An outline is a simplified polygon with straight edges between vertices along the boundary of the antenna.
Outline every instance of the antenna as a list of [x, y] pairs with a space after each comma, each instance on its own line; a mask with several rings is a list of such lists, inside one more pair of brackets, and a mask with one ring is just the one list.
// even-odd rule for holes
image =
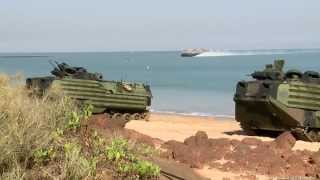
[[49, 64], [54, 68], [56, 68], [56, 65], [52, 62], [54, 61], [50, 59], [49, 61], [48, 59]]
[[127, 81], [128, 80], [127, 77], [127, 73], [124, 73], [124, 80]]

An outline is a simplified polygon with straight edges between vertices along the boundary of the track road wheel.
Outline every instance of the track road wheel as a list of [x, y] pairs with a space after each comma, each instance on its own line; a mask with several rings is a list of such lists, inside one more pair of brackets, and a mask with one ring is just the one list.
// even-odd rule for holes
[[255, 130], [251, 128], [249, 124], [246, 122], [240, 122], [240, 125], [243, 130], [244, 131], [246, 135], [252, 136], [257, 135]]
[[114, 113], [112, 116], [112, 120], [121, 120], [122, 119], [122, 115], [119, 113]]
[[146, 112], [144, 113], [143, 114], [143, 118], [145, 121], [149, 121], [150, 119], [150, 114], [151, 116], [150, 112]]
[[132, 116], [128, 113], [124, 113], [122, 116], [123, 119], [127, 121], [129, 121], [131, 117]]
[[320, 131], [316, 129], [311, 129], [311, 130], [305, 133], [306, 137], [307, 137], [308, 141], [315, 142], [320, 142]]
[[107, 113], [105, 113], [106, 118], [109, 120], [112, 118], [111, 114]]
[[128, 121], [124, 119], [121, 113], [115, 113], [114, 115], [113, 113], [111, 120], [110, 119], [111, 124], [110, 126], [114, 128], [121, 128], [125, 127], [125, 125]]
[[131, 115], [131, 119], [136, 120], [142, 119], [141, 118], [141, 117], [139, 113], [135, 113]]

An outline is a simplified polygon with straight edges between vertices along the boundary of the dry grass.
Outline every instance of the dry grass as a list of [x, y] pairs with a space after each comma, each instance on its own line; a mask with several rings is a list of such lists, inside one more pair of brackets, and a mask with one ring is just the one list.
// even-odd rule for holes
[[[32, 96], [30, 92], [24, 86], [21, 76], [8, 77], [10, 76], [0, 74], [0, 179], [74, 179], [102, 179], [107, 176], [111, 178], [114, 173], [119, 178], [126, 179], [130, 177], [136, 179], [156, 179], [159, 175], [160, 169], [151, 163], [137, 158], [140, 153], [150, 151], [146, 148], [139, 149], [139, 153], [132, 149], [127, 147], [127, 140], [121, 139], [113, 139], [111, 145], [99, 136], [96, 131], [88, 131], [86, 125], [87, 121], [91, 115], [92, 110], [90, 105], [79, 108], [76, 103], [69, 98], [64, 97], [62, 93], [57, 89], [49, 91], [41, 98]], [[108, 169], [109, 174], [101, 174], [97, 175], [97, 172], [102, 172]], [[114, 146], [118, 142], [123, 142], [126, 146]], [[119, 153], [123, 152], [127, 152], [119, 159]], [[109, 156], [104, 156], [107, 149]], [[116, 162], [113, 157], [117, 158]], [[97, 167], [99, 163], [101, 167]]]
[[[35, 149], [47, 147], [52, 141], [52, 133], [58, 128], [63, 128], [64, 124], [68, 121], [69, 116], [68, 112], [77, 111], [76, 107], [73, 102], [64, 98], [57, 93], [49, 93], [42, 98], [34, 98], [30, 97], [28, 90], [25, 89], [24, 84], [21, 77], [18, 76], [12, 77], [5, 75], [0, 75], [0, 177], [8, 179], [19, 179], [24, 176], [25, 170], [29, 168]], [[56, 96], [53, 99], [52, 96]]]

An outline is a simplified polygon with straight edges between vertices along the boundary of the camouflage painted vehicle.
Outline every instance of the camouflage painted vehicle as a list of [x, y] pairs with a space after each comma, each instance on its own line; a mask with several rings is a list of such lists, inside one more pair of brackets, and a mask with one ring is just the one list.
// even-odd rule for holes
[[307, 71], [303, 73], [298, 70], [290, 70], [286, 72], [283, 72], [284, 60], [276, 60], [273, 65], [271, 64], [267, 65], [263, 71], [257, 71], [251, 74], [251, 77], [255, 80], [247, 81], [242, 81], [238, 82], [235, 95], [234, 94], [235, 108], [235, 115], [236, 119], [244, 130], [248, 132], [260, 133], [265, 131], [270, 132], [275, 132], [290, 131], [300, 139], [311, 141], [320, 141], [320, 76], [318, 72], [312, 71]]
[[151, 93], [150, 86], [141, 83], [118, 81], [111, 81], [103, 80], [103, 76], [99, 73], [91, 73], [82, 67], [72, 67], [65, 63], [57, 63], [53, 71], [50, 72], [55, 76], [27, 78], [26, 82], [27, 88], [34, 90], [34, 92], [41, 95], [50, 88], [57, 87], [61, 89], [68, 96], [75, 99], [84, 104], [90, 104], [94, 106], [93, 113], [104, 113], [112, 119], [117, 120], [123, 120], [127, 121], [131, 119], [143, 119], [147, 120], [149, 117], [149, 110], [151, 103], [152, 94]]

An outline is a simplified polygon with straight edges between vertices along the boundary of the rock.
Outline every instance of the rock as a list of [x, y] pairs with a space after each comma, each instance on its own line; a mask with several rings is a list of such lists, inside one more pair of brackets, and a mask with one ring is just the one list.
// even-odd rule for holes
[[320, 167], [320, 150], [318, 150], [318, 151], [312, 154], [310, 158], [310, 163], [319, 165]]
[[[188, 164], [191, 166], [189, 167], [198, 168], [202, 168], [203, 166], [203, 161], [201, 157], [201, 153], [199, 149], [193, 148], [182, 143], [177, 141], [172, 140], [167, 142], [166, 142], [163, 148], [167, 148], [170, 153], [171, 151], [171, 158], [182, 163]], [[168, 153], [165, 153], [165, 155], [168, 155]]]
[[202, 146], [207, 146], [209, 145], [208, 140], [208, 135], [203, 131], [199, 131], [194, 135], [196, 136], [192, 136], [186, 139], [185, 138], [184, 144], [188, 145], [189, 146], [197, 147]]
[[286, 162], [280, 159], [275, 161], [270, 162], [270, 166], [268, 172], [269, 175], [276, 176], [281, 176], [285, 175]]
[[105, 114], [101, 114], [99, 115], [95, 115], [91, 117], [90, 121], [92, 126], [97, 127], [103, 129], [104, 129], [108, 128], [108, 124], [109, 126], [108, 121], [109, 121], [106, 115]]
[[205, 153], [206, 157], [206, 162], [208, 159], [215, 160], [219, 160], [226, 157], [225, 156], [228, 154], [231, 154], [231, 152], [233, 149], [233, 148], [229, 140], [223, 138], [219, 139], [210, 139], [208, 140], [210, 145], [207, 149], [206, 147]]
[[153, 138], [143, 134], [136, 132], [138, 131], [128, 129], [125, 131], [123, 131], [122, 135], [126, 138], [132, 140], [130, 141], [135, 141], [137, 143], [148, 145], [152, 147], [157, 147], [155, 146], [161, 144], [164, 142], [159, 139]]
[[306, 167], [304, 162], [300, 154], [292, 154], [289, 158], [288, 156], [287, 162], [288, 166], [288, 170], [287, 170], [290, 175], [295, 176], [305, 176], [306, 172]]
[[274, 141], [265, 142], [254, 138], [245, 138], [241, 141], [237, 140], [232, 140], [224, 138], [214, 139], [209, 138], [205, 132], [199, 131], [195, 135], [185, 139], [184, 143], [173, 141], [168, 141], [163, 147], [167, 149], [168, 154], [175, 160], [179, 162], [184, 163], [194, 168], [202, 168], [205, 164], [224, 171], [239, 172], [250, 172], [260, 174], [275, 176], [305, 176], [316, 177], [320, 172], [320, 152], [314, 153], [307, 151], [291, 150], [295, 144], [296, 140], [290, 132], [286, 132], [277, 137]]
[[285, 132], [279, 135], [274, 141], [276, 145], [276, 149], [277, 148], [280, 150], [286, 151], [291, 150], [294, 146], [296, 142], [296, 140], [294, 136], [289, 132], [287, 132], [289, 131]]
[[261, 144], [263, 142], [259, 139], [255, 138], [245, 138], [240, 142], [242, 143], [253, 146], [257, 146]]

